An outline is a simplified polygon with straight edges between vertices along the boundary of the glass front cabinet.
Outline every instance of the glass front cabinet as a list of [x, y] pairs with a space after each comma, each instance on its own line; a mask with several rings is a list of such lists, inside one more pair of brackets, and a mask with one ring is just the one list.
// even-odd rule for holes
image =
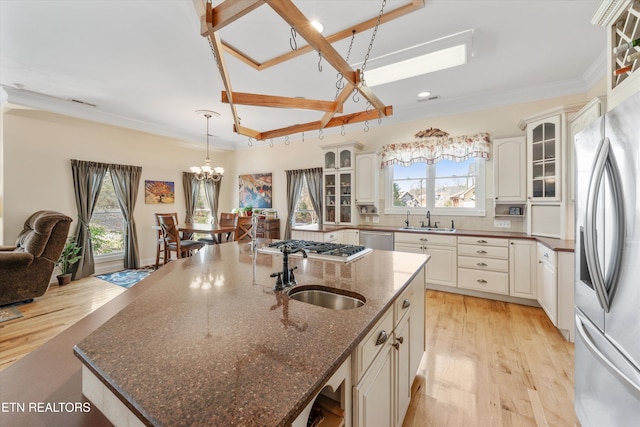
[[529, 164], [528, 197], [534, 201], [560, 201], [560, 181], [561, 125], [561, 115], [556, 115], [527, 125], [528, 153]]
[[359, 143], [350, 143], [346, 144], [332, 145], [323, 146], [324, 158], [323, 181], [324, 223], [329, 224], [350, 224], [354, 223], [356, 216], [354, 197], [355, 197], [355, 152], [360, 150], [363, 145]]

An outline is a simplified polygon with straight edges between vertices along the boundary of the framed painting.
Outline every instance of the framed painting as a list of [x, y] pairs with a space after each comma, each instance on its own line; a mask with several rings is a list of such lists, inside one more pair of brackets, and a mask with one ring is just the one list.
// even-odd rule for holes
[[174, 182], [168, 181], [145, 180], [145, 204], [174, 204]]
[[272, 208], [272, 173], [262, 173], [258, 174], [239, 175], [239, 204], [240, 208], [248, 207], [250, 206], [254, 208]]

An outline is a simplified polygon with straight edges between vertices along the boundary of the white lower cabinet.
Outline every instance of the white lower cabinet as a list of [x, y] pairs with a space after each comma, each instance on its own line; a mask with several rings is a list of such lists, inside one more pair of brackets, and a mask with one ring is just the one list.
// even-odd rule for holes
[[537, 247], [537, 300], [552, 322], [554, 326], [557, 326], [558, 302], [556, 263], [555, 252], [538, 242]]
[[355, 229], [347, 229], [338, 231], [338, 242], [344, 244], [359, 245], [359, 230]]
[[394, 250], [403, 252], [429, 254], [432, 257], [427, 265], [426, 274], [426, 284], [433, 284], [454, 287], [457, 285], [457, 259], [456, 236], [449, 236], [432, 234], [412, 233], [395, 233], [394, 239], [395, 243]]
[[509, 252], [507, 239], [490, 238], [458, 237], [458, 287], [473, 290], [507, 295], [509, 291]]
[[369, 427], [388, 426], [401, 427], [411, 400], [411, 388], [425, 350], [424, 306], [425, 302], [424, 284], [424, 270], [421, 271], [389, 310], [357, 347], [352, 358], [354, 365], [353, 414], [354, 426]]
[[536, 241], [513, 239], [509, 241], [509, 295], [511, 296], [532, 299], [536, 299], [536, 278], [537, 272], [535, 267], [536, 263]]

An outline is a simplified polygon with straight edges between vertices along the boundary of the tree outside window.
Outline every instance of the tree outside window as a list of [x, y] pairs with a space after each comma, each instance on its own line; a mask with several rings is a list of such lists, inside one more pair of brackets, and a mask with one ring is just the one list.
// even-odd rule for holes
[[300, 226], [313, 225], [318, 223], [318, 219], [313, 207], [307, 184], [306, 178], [303, 178], [303, 183], [298, 201], [296, 205], [294, 219], [294, 226]]
[[124, 253], [124, 218], [115, 195], [113, 183], [108, 170], [103, 180], [103, 182], [89, 226], [91, 234], [91, 239], [93, 250], [95, 256]]

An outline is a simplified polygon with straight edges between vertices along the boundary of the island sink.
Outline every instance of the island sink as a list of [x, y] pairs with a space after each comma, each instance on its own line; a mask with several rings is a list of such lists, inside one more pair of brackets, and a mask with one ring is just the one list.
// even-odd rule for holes
[[318, 306], [335, 310], [347, 310], [362, 307], [365, 303], [365, 298], [360, 294], [346, 295], [338, 290], [324, 287], [304, 286], [300, 286], [291, 289], [288, 293], [290, 299], [299, 301]]

